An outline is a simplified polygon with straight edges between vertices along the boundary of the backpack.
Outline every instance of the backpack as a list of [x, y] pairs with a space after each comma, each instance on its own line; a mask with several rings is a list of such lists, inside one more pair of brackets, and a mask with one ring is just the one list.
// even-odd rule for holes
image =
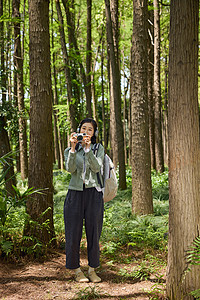
[[[117, 195], [118, 185], [116, 174], [115, 170], [114, 165], [110, 157], [106, 154], [104, 156], [104, 161], [103, 166], [100, 173], [97, 173], [97, 178], [102, 190], [104, 202], [107, 202], [111, 200]], [[95, 155], [97, 155], [99, 144], [95, 144], [93, 148], [93, 151]], [[100, 175], [101, 173], [101, 177]], [[101, 179], [102, 177], [102, 181]]]

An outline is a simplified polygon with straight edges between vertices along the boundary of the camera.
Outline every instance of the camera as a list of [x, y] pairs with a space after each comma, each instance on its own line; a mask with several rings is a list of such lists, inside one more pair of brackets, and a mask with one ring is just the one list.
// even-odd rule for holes
[[83, 138], [83, 137], [87, 135], [86, 133], [77, 133], [73, 136], [77, 137], [77, 141], [80, 142], [82, 142]]

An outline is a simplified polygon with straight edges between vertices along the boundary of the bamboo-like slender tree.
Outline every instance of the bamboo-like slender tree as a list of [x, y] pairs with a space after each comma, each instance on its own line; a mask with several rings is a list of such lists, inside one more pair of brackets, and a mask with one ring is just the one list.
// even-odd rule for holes
[[20, 159], [20, 168], [21, 176], [23, 180], [28, 177], [28, 166], [27, 143], [27, 134], [26, 117], [24, 101], [24, 93], [23, 70], [23, 56], [21, 44], [21, 33], [20, 26], [21, 22], [20, 17], [20, 0], [13, 0], [13, 17], [17, 20], [14, 24], [14, 36], [15, 40], [14, 55], [15, 70], [17, 79], [17, 99], [18, 103], [19, 121], [19, 137]]
[[[90, 104], [91, 102], [92, 97], [91, 82], [92, 62], [92, 0], [87, 0], [87, 34], [86, 53], [86, 79], [88, 94], [89, 99], [88, 100]], [[94, 110], [93, 113], [94, 117], [95, 116], [94, 114]]]
[[153, 39], [154, 33], [153, 23], [154, 17], [153, 8], [152, 10], [153, 4], [151, 3], [149, 4], [151, 8], [148, 12], [148, 20], [149, 18], [148, 27], [148, 66], [147, 70], [148, 70], [147, 82], [148, 88], [148, 96], [149, 116], [149, 135], [150, 141], [151, 161], [151, 165], [152, 169], [156, 169], [155, 147], [155, 129], [154, 104], [154, 43]]
[[161, 122], [162, 120], [161, 115], [162, 111], [161, 98], [161, 94], [160, 73], [160, 15], [159, 2], [158, 0], [154, 0], [154, 99], [155, 131], [155, 150], [156, 166], [156, 170], [162, 173], [164, 170], [163, 144], [162, 141], [162, 129]]

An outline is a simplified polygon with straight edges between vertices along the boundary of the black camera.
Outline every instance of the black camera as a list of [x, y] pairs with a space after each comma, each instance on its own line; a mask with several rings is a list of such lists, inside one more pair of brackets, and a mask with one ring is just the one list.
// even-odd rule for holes
[[75, 133], [77, 134], [73, 135], [77, 137], [77, 141], [80, 142], [82, 142], [83, 138], [83, 137], [87, 135], [86, 133]]

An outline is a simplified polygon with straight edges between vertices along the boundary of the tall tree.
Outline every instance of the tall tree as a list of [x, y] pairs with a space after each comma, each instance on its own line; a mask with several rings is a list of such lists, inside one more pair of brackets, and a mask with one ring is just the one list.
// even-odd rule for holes
[[14, 24], [14, 36], [15, 40], [14, 55], [15, 68], [17, 79], [17, 98], [18, 102], [19, 122], [19, 137], [20, 159], [20, 166], [21, 176], [23, 180], [28, 177], [28, 167], [27, 144], [27, 139], [26, 118], [24, 100], [24, 94], [23, 71], [23, 55], [21, 47], [21, 35], [20, 26], [21, 22], [20, 17], [20, 0], [13, 0], [13, 16], [16, 20]]
[[15, 194], [15, 190], [13, 189], [13, 185], [16, 186], [16, 179], [14, 173], [13, 159], [12, 157], [10, 143], [8, 133], [6, 129], [6, 118], [2, 115], [4, 114], [0, 114], [0, 157], [1, 157], [9, 153], [10, 153], [10, 159], [8, 159], [6, 164], [3, 167], [5, 175], [5, 181], [6, 191], [9, 196]]
[[[118, 151], [117, 134], [115, 114], [114, 94], [113, 91], [113, 79], [112, 70], [111, 59], [112, 55], [111, 51], [110, 40], [112, 39], [114, 49], [113, 51], [113, 55], [115, 55], [114, 59], [116, 60], [116, 38], [118, 38], [116, 31], [118, 32], [118, 17], [115, 15], [118, 14], [118, 10], [114, 9], [114, 5], [113, 0], [110, 4], [110, 0], [107, 2], [108, 8], [111, 18], [111, 22], [106, 21], [107, 43], [107, 54], [108, 58], [107, 63], [107, 68], [109, 84], [110, 107], [110, 135], [111, 155], [115, 166], [117, 167], [118, 161]], [[111, 32], [112, 35], [110, 39], [109, 32]], [[113, 7], [113, 9], [111, 9], [111, 4]], [[117, 60], [116, 63], [118, 63]]]
[[[56, 109], [53, 110], [54, 126], [54, 140], [55, 156], [55, 160], [57, 160], [58, 164], [58, 168], [62, 170], [64, 169], [64, 159], [63, 155], [64, 155], [61, 148], [61, 138], [60, 129], [58, 121], [58, 115], [57, 117], [58, 110]], [[53, 103], [53, 105], [58, 105], [58, 89], [57, 85], [58, 81], [57, 79], [56, 60], [56, 55], [55, 51], [52, 51], [52, 66], [53, 64], [52, 76], [54, 84]], [[52, 28], [51, 35], [52, 49], [54, 49], [55, 38], [54, 37], [54, 32]], [[52, 8], [51, 19], [51, 23], [53, 29], [54, 10]]]
[[[86, 77], [87, 87], [88, 91], [89, 103], [91, 103], [92, 96], [91, 85], [91, 80], [92, 62], [92, 45], [91, 47], [92, 39], [92, 0], [87, 0], [87, 34], [86, 53]], [[93, 110], [93, 115], [95, 116], [94, 112]]]
[[164, 60], [164, 75], [165, 73], [164, 82], [164, 102], [163, 119], [163, 142], [164, 160], [165, 163], [168, 167], [168, 55], [165, 55]]
[[[4, 43], [5, 45], [4, 38], [4, 22], [3, 19], [0, 23], [0, 34], [1, 52], [0, 50], [1, 55], [0, 68], [1, 68], [0, 79], [0, 86], [2, 94], [2, 102], [5, 103], [6, 99], [6, 88], [5, 63], [5, 55], [4, 48], [5, 50]], [[4, 10], [4, 6], [3, 8], [4, 3], [3, 0], [0, 0], [0, 17], [3, 18]]]
[[50, 61], [50, 49], [49, 26], [49, 2], [41, 0], [31, 0], [29, 3], [29, 41], [30, 69], [30, 139], [29, 162], [29, 174], [28, 179], [29, 187], [33, 187], [39, 189], [43, 189], [43, 194], [35, 194], [32, 198], [27, 201], [27, 211], [32, 221], [28, 222], [25, 227], [25, 234], [33, 236], [46, 244], [50, 243], [54, 236], [53, 215], [53, 145], [52, 122], [52, 95], [51, 84]]
[[[107, 37], [110, 56], [111, 75], [110, 73], [111, 86], [110, 84], [111, 93], [113, 96], [115, 120], [116, 127], [117, 141], [118, 158], [119, 166], [119, 187], [122, 189], [126, 189], [126, 177], [125, 162], [124, 143], [124, 139], [121, 109], [121, 97], [120, 78], [120, 74], [118, 58], [116, 54], [117, 50], [115, 48], [113, 34], [113, 29], [111, 16], [110, 5], [110, 0], [105, 0], [106, 13], [107, 25]], [[115, 7], [118, 7], [118, 2], [119, 1], [115, 0]], [[115, 24], [115, 28], [119, 25]]]
[[147, 78], [148, 94], [149, 117], [149, 134], [150, 142], [151, 162], [151, 168], [156, 169], [155, 147], [155, 128], [154, 107], [154, 87], [153, 89], [154, 83], [154, 40], [153, 42], [154, 31], [153, 27], [154, 21], [153, 5], [151, 0], [149, 4], [150, 8], [148, 11], [148, 20], [149, 18], [148, 27], [148, 69], [147, 67], [148, 74]]
[[[1, 47], [0, 68], [1, 72], [0, 73], [0, 77], [1, 99], [1, 103], [0, 110], [1, 108], [0, 117], [0, 156], [7, 154], [11, 152], [11, 148], [8, 133], [6, 127], [7, 127], [6, 118], [3, 111], [7, 111], [9, 106], [7, 102], [6, 103], [7, 84], [5, 68], [5, 51], [4, 43], [5, 45], [4, 32], [4, 23], [3, 19], [0, 23], [0, 41]], [[16, 185], [16, 179], [14, 175], [14, 168], [12, 159], [8, 162], [9, 163], [4, 165], [5, 179], [6, 190], [9, 196], [14, 194], [14, 190], [12, 186], [12, 185]], [[0, 18], [3, 17], [4, 12], [4, 8], [3, 6], [4, 4], [3, 0], [0, 0]]]
[[74, 24], [71, 10], [72, 11], [71, 7], [73, 4], [73, 0], [72, 3], [68, 0], [62, 0], [65, 9], [66, 15], [68, 28], [69, 42], [74, 48], [74, 52], [78, 57], [78, 61], [80, 68], [80, 72], [84, 87], [86, 98], [86, 115], [92, 117], [91, 98], [91, 86], [87, 85], [86, 73], [83, 65], [77, 40], [75, 32]]
[[155, 101], [154, 99], [155, 107], [155, 148], [156, 166], [156, 170], [160, 172], [164, 172], [164, 164], [163, 151], [162, 136], [161, 115], [162, 106], [161, 103], [161, 94], [160, 73], [160, 15], [159, 2], [158, 0], [154, 0], [154, 95]]
[[151, 182], [151, 166], [150, 155], [149, 132], [148, 106], [147, 85], [147, 15], [147, 0], [141, 0], [137, 1], [133, 0], [133, 34], [132, 39], [131, 62], [131, 103], [132, 125], [132, 159], [131, 157], [132, 165], [132, 212], [138, 214], [149, 214], [153, 213], [152, 189]]
[[198, 39], [199, 17], [199, 0], [172, 0], [170, 10], [170, 30], [169, 53], [169, 104], [168, 108], [169, 140], [169, 234], [168, 257], [167, 292], [169, 299], [175, 300], [184, 299], [194, 299], [189, 293], [193, 290], [199, 289], [200, 277], [200, 266], [193, 266], [190, 272], [185, 273], [187, 266], [185, 255], [194, 240], [200, 234], [200, 204], [199, 200], [200, 182], [200, 149], [198, 95]]
[[104, 80], [104, 43], [105, 43], [104, 39], [102, 39], [101, 56], [101, 86], [102, 104], [102, 112], [103, 130], [103, 136], [104, 146], [105, 150], [107, 150], [108, 142], [107, 144], [107, 139], [106, 122], [107, 120], [106, 115], [105, 98]]
[[77, 129], [77, 124], [75, 116], [76, 116], [76, 112], [73, 95], [72, 89], [72, 85], [70, 73], [69, 59], [67, 50], [65, 38], [64, 25], [61, 9], [59, 0], [56, 0], [56, 7], [58, 16], [59, 24], [59, 28], [61, 44], [62, 51], [64, 63], [65, 76], [66, 80], [67, 89], [68, 95], [67, 95], [69, 110], [69, 114], [70, 120], [71, 130], [74, 131]]

